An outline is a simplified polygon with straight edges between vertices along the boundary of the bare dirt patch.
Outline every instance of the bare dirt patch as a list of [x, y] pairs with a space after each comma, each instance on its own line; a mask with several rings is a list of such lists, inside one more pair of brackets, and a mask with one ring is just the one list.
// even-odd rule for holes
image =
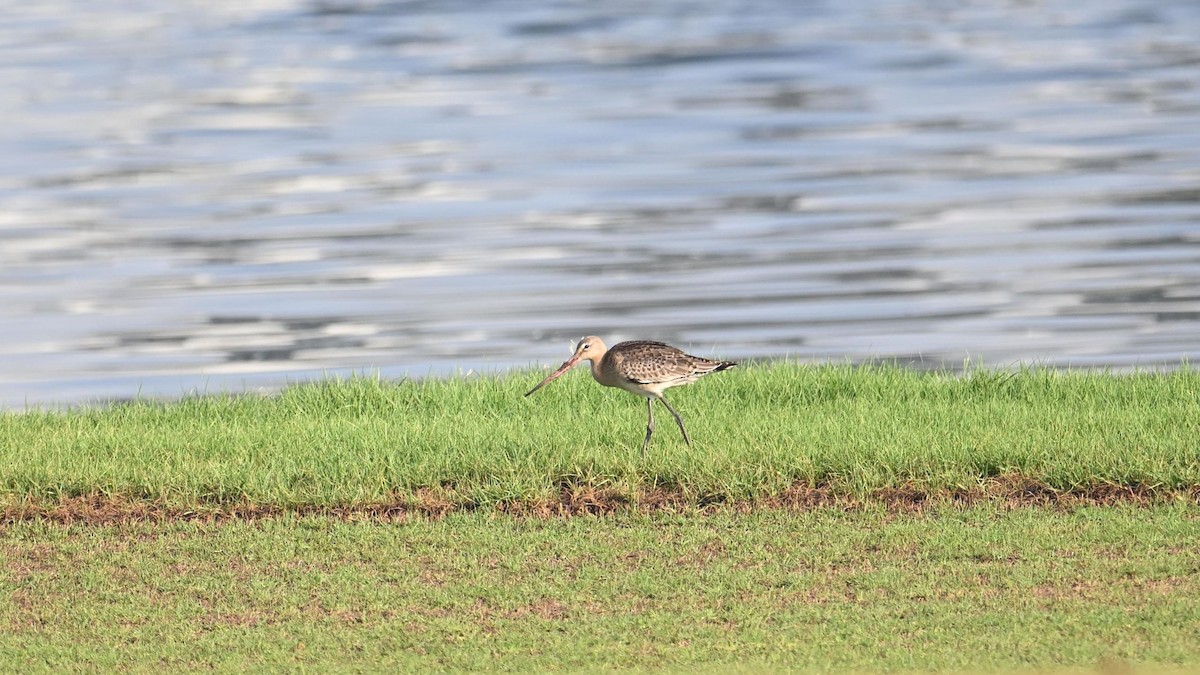
[[37, 520], [66, 524], [100, 525], [150, 521], [200, 521], [255, 520], [286, 515], [317, 515], [338, 519], [400, 522], [412, 518], [439, 518], [455, 512], [487, 510], [522, 517], [600, 516], [623, 512], [661, 512], [700, 513], [731, 508], [740, 511], [775, 509], [798, 511], [833, 509], [848, 511], [882, 507], [894, 513], [918, 513], [929, 509], [990, 503], [1009, 508], [1036, 507], [1069, 509], [1087, 506], [1135, 505], [1144, 507], [1177, 499], [1200, 505], [1200, 486], [1181, 488], [1141, 485], [1096, 484], [1060, 489], [1028, 476], [1012, 474], [982, 480], [969, 487], [929, 489], [913, 483], [880, 489], [861, 496], [827, 485], [794, 484], [779, 494], [748, 500], [727, 500], [711, 494], [702, 499], [678, 489], [646, 487], [633, 494], [612, 489], [582, 485], [563, 485], [556, 497], [478, 504], [448, 489], [427, 488], [376, 503], [337, 505], [284, 505], [243, 502], [178, 506], [118, 495], [100, 494], [64, 498], [51, 502], [23, 500], [0, 505], [0, 524]]

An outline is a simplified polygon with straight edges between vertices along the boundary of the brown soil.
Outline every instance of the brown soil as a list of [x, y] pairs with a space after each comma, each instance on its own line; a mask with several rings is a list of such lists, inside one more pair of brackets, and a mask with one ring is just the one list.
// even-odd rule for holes
[[1070, 509], [1085, 506], [1131, 505], [1145, 506], [1179, 499], [1200, 505], [1200, 486], [1172, 489], [1153, 486], [1102, 484], [1065, 489], [1056, 489], [1032, 477], [1009, 475], [988, 479], [970, 487], [929, 490], [912, 484], [880, 489], [862, 497], [830, 486], [796, 484], [777, 495], [752, 500], [736, 501], [714, 496], [689, 495], [680, 490], [644, 488], [635, 495], [589, 486], [564, 486], [554, 499], [521, 500], [483, 506], [457, 497], [452, 491], [424, 489], [383, 502], [334, 506], [254, 504], [250, 502], [175, 506], [144, 500], [101, 494], [67, 498], [53, 502], [20, 501], [0, 505], [0, 524], [37, 520], [69, 524], [97, 525], [145, 521], [206, 521], [255, 520], [291, 514], [324, 516], [341, 520], [403, 521], [413, 517], [436, 518], [455, 512], [488, 510], [522, 517], [559, 517], [634, 512], [645, 513], [661, 511], [700, 513], [722, 510], [747, 511], [769, 509], [804, 511], [827, 508], [848, 511], [879, 507], [897, 513], [916, 513], [930, 509], [991, 503], [1007, 509], [1029, 507]]

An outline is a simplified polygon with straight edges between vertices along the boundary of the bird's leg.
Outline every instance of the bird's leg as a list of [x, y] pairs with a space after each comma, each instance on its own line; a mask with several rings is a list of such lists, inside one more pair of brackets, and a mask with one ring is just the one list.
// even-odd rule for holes
[[653, 400], [647, 397], [648, 413], [648, 420], [646, 434], [642, 448], [643, 457], [648, 448], [654, 428], [652, 404]]
[[673, 416], [681, 431], [686, 444], [690, 447], [691, 446], [691, 442], [681, 417], [673, 407], [667, 402], [665, 398], [660, 395], [658, 398]]

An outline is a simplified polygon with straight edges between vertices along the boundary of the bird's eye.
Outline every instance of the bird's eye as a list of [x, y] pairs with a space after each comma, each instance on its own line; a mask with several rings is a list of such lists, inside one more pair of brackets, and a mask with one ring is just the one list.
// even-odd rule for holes
[[585, 351], [590, 348], [590, 344], [588, 343], [584, 343], [586, 344], [582, 345], [582, 350], [586, 350]]

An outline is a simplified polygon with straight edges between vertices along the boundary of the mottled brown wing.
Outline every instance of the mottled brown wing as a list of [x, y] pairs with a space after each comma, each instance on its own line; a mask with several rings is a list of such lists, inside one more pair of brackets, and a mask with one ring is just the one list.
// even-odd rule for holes
[[676, 348], [661, 342], [649, 341], [630, 341], [620, 343], [611, 348], [608, 358], [613, 359], [616, 372], [627, 380], [640, 384], [655, 384], [680, 380], [690, 380], [711, 372], [731, 367], [733, 363], [713, 361], [690, 355]]

